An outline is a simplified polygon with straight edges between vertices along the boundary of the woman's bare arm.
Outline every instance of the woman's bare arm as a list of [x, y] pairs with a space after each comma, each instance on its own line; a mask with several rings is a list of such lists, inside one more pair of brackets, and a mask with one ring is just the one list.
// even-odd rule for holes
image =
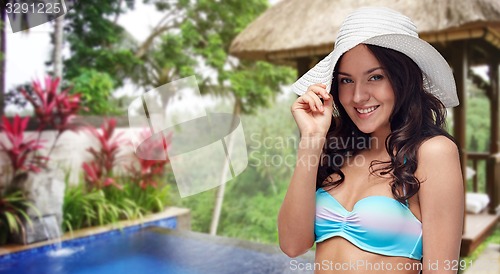
[[437, 136], [428, 140], [421, 145], [418, 156], [419, 160], [416, 175], [422, 182], [418, 195], [419, 199], [422, 218], [423, 230], [423, 274], [436, 273], [457, 273], [456, 267], [460, 265], [458, 261], [463, 227], [464, 203], [464, 190], [458, 150], [455, 144], [445, 136]]
[[[297, 162], [291, 181], [280, 210], [278, 218], [278, 230], [280, 247], [284, 253], [291, 257], [295, 257], [304, 253], [314, 244], [315, 197], [317, 172], [320, 158], [325, 140], [326, 133], [330, 125], [333, 111], [333, 100], [325, 90], [326, 86], [321, 84], [317, 84], [309, 87], [308, 92], [298, 98], [294, 103], [291, 108], [292, 113], [297, 124], [301, 134], [301, 138], [298, 149]], [[324, 99], [324, 104], [321, 102], [320, 97]]]
[[278, 218], [278, 226], [280, 247], [284, 253], [291, 257], [295, 257], [304, 253], [313, 246], [314, 242], [315, 197], [315, 189], [318, 166], [318, 162], [324, 142], [324, 137], [308, 137], [302, 138], [299, 145], [296, 166], [287, 192], [281, 207]]

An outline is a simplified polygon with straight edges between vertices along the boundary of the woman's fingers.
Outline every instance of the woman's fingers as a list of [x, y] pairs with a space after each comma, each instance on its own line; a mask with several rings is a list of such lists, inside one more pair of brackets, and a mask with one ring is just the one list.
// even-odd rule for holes
[[332, 98], [330, 94], [326, 90], [326, 85], [322, 84], [315, 84], [310, 86], [306, 92], [301, 96], [297, 99], [295, 106], [292, 106], [292, 111], [295, 109], [304, 109], [305, 111], [320, 112], [324, 112], [326, 108], [328, 111], [331, 106], [332, 102]]
[[330, 95], [326, 90], [326, 85], [322, 84], [314, 84], [309, 87], [309, 90], [313, 92], [318, 96], [319, 96], [324, 99], [329, 99]]
[[317, 133], [326, 132], [331, 122], [333, 97], [326, 91], [326, 86], [322, 84], [316, 84], [309, 87], [306, 92], [295, 101], [291, 108], [292, 113], [302, 135], [307, 135], [312, 132]]
[[307, 98], [310, 106], [311, 110], [316, 111], [322, 111], [323, 109], [323, 105], [319, 97], [315, 94], [311, 92], [309, 92], [303, 95], [303, 96]]
[[330, 99], [330, 95], [326, 92], [326, 86], [322, 84], [316, 84], [309, 87], [307, 92], [303, 95], [309, 99], [308, 101], [310, 106], [313, 111], [318, 111], [323, 112], [324, 110], [323, 102], [320, 100], [323, 99], [323, 101], [328, 100]]

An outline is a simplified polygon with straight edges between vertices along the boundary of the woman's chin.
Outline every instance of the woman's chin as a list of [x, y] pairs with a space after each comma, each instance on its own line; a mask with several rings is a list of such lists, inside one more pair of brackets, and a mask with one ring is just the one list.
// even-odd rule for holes
[[359, 129], [358, 130], [365, 134], [372, 134], [374, 132], [374, 128], [369, 126], [363, 126], [357, 125], [355, 126]]
[[356, 121], [354, 123], [359, 130], [365, 134], [372, 134], [378, 132], [390, 132], [390, 124], [381, 124], [377, 121], [368, 122], [366, 121]]
[[369, 129], [363, 130], [365, 129], [359, 129], [362, 133], [367, 134], [371, 134], [375, 131], [373, 129]]

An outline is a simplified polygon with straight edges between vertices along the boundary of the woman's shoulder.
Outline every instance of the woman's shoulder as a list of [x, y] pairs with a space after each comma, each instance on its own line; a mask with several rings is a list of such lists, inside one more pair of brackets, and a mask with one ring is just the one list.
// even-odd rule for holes
[[435, 136], [424, 141], [419, 148], [417, 157], [418, 159], [418, 167], [416, 173], [426, 177], [427, 174], [432, 173], [436, 171], [451, 170], [451, 168], [455, 168], [456, 164], [459, 163], [459, 151], [455, 142], [446, 136], [441, 135]]
[[442, 135], [438, 135], [430, 138], [422, 142], [418, 150], [419, 156], [424, 158], [440, 156], [446, 155], [453, 154], [459, 150], [455, 142], [446, 136]]
[[[443, 209], [451, 205], [457, 205], [460, 201], [460, 197], [463, 197], [463, 183], [461, 166], [459, 152], [457, 145], [452, 140], [445, 136], [435, 136], [425, 141], [420, 147], [418, 153], [418, 166], [415, 172], [415, 175], [421, 183], [418, 192], [418, 197], [421, 209], [427, 211], [421, 215], [435, 216], [431, 218], [442, 218], [434, 214], [434, 209], [439, 208]], [[439, 221], [434, 220], [429, 223], [435, 222]]]

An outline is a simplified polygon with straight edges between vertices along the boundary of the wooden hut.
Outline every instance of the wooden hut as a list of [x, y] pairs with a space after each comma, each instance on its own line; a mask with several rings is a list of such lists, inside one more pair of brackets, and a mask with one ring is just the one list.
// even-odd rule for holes
[[[252, 23], [234, 39], [230, 49], [231, 54], [244, 59], [263, 60], [278, 64], [288, 64], [296, 67], [299, 77], [325, 56], [332, 51], [336, 35], [343, 20], [347, 14], [360, 7], [367, 6], [380, 6], [392, 8], [412, 18], [418, 28], [420, 37], [433, 45], [445, 58], [453, 69], [460, 102], [458, 107], [453, 108], [453, 133], [460, 147], [464, 179], [465, 184], [466, 167], [470, 164], [476, 170], [480, 161], [486, 162], [486, 169], [475, 173], [486, 173], [486, 192], [490, 199], [489, 210], [481, 214], [466, 214], [461, 253], [462, 256], [468, 255], [494, 230], [499, 216], [494, 212], [500, 204], [500, 133], [499, 129], [500, 119], [499, 113], [500, 99], [499, 76], [500, 48], [500, 0], [429, 0], [413, 1], [381, 0], [375, 1], [357, 0], [282, 0], [270, 8]], [[466, 152], [466, 102], [467, 98], [466, 81], [469, 76], [470, 67], [476, 65], [488, 65], [490, 82], [484, 86], [491, 105], [490, 121], [491, 119], [490, 146], [488, 153]], [[478, 191], [477, 180], [475, 176], [473, 190]]]

